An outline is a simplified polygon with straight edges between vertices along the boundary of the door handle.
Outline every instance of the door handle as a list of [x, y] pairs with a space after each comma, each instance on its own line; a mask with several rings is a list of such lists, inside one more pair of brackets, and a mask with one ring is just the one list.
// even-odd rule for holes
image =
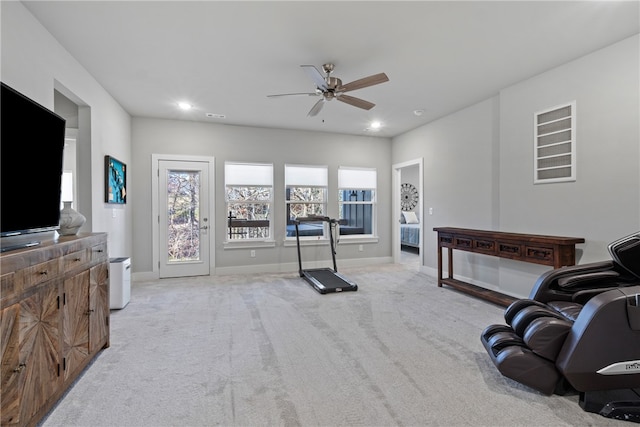
[[205, 230], [209, 229], [208, 228], [208, 226], [206, 225], [201, 227], [200, 228], [200, 229]]

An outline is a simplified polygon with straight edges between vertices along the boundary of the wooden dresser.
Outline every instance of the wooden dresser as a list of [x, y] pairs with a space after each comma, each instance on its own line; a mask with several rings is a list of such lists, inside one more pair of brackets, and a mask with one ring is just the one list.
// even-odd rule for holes
[[106, 232], [74, 236], [61, 236], [55, 241], [45, 241], [37, 247], [17, 250], [0, 255], [0, 312], [1, 388], [0, 425], [5, 426], [34, 426], [47, 413], [100, 350], [109, 346], [109, 263]]
[[[585, 243], [583, 238], [537, 235], [447, 227], [433, 228], [438, 234], [438, 286], [445, 284], [459, 290], [504, 306], [510, 304], [515, 298], [482, 288], [454, 278], [453, 273], [453, 249], [550, 266], [558, 268], [575, 264], [575, 245], [579, 243]], [[448, 277], [443, 277], [442, 260], [442, 248], [448, 249]]]

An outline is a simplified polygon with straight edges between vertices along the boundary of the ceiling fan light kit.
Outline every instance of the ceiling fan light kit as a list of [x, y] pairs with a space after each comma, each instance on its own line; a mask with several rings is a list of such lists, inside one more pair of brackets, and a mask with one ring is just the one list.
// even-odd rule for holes
[[345, 94], [345, 92], [351, 91], [368, 87], [389, 81], [389, 79], [385, 73], [381, 73], [362, 78], [343, 85], [341, 79], [330, 75], [333, 71], [335, 67], [333, 63], [327, 63], [322, 66], [325, 76], [313, 65], [301, 65], [304, 71], [306, 72], [316, 85], [316, 90], [311, 93], [295, 93], [268, 95], [268, 97], [291, 96], [299, 95], [316, 96], [321, 96], [321, 99], [315, 103], [307, 115], [310, 117], [316, 116], [322, 109], [325, 102], [335, 99], [358, 108], [369, 110], [373, 108], [375, 104], [368, 101]]

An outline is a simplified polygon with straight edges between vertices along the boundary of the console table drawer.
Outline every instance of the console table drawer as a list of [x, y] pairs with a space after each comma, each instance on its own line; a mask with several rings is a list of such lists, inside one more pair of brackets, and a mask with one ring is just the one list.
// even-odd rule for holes
[[550, 248], [530, 246], [526, 246], [525, 251], [525, 260], [532, 262], [539, 262], [552, 263], [554, 259], [554, 249]]
[[500, 242], [498, 245], [498, 256], [508, 258], [521, 258], [523, 253], [522, 246], [514, 243]]
[[453, 247], [454, 245], [454, 239], [452, 235], [444, 234], [440, 234], [438, 237], [439, 246], [444, 247]]
[[473, 246], [474, 252], [477, 252], [492, 255], [496, 254], [496, 241], [492, 240], [480, 239], [473, 239]]
[[454, 246], [456, 249], [467, 250], [471, 250], [473, 247], [473, 240], [472, 238], [464, 237], [454, 237]]

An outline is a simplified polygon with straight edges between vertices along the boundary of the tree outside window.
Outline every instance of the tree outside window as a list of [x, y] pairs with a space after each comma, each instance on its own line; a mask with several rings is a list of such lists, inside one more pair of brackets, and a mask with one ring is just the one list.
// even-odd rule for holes
[[[327, 194], [328, 170], [326, 166], [311, 166], [285, 165], [286, 203], [287, 222], [286, 229], [288, 238], [295, 238], [295, 228], [294, 219], [313, 216], [326, 216], [327, 208]], [[307, 222], [299, 226], [298, 231], [301, 237], [325, 237], [326, 229], [323, 221]]]
[[225, 162], [225, 195], [227, 210], [227, 240], [245, 240], [249, 239], [260, 240], [270, 239], [272, 234], [272, 225], [270, 215], [273, 198], [273, 164], [253, 164]]

